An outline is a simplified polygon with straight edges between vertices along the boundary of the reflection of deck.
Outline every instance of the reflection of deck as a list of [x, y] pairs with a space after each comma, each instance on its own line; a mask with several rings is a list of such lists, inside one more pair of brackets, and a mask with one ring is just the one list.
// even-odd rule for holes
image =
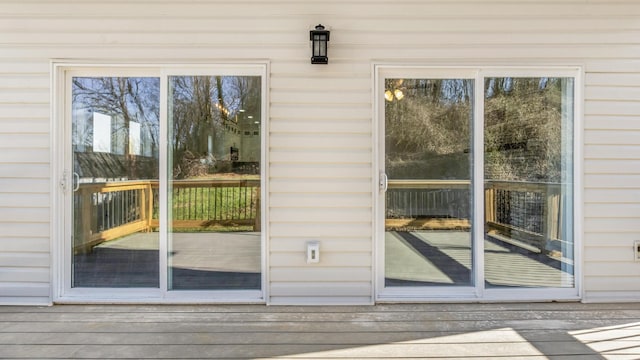
[[[226, 233], [173, 233], [171, 237], [168, 262], [170, 269], [171, 289], [260, 289], [261, 250], [259, 233], [248, 232], [236, 233]], [[114, 241], [105, 242], [93, 248], [91, 253], [84, 255], [76, 255], [74, 283], [76, 286], [97, 287], [159, 287], [159, 233], [135, 233]]]
[[[254, 232], [235, 233], [175, 233], [171, 235], [169, 254], [170, 280], [172, 289], [260, 289], [260, 235]], [[386, 277], [388, 286], [453, 285], [471, 285], [471, 260], [470, 233], [463, 231], [412, 231], [408, 232], [387, 232], [386, 237]], [[89, 254], [76, 256], [74, 280], [75, 286], [98, 287], [159, 287], [158, 233], [136, 233], [117, 240], [102, 243]], [[533, 253], [501, 243], [485, 240], [485, 279], [488, 286], [505, 286], [568, 287], [573, 286], [573, 276], [565, 271], [566, 265], [543, 254]]]
[[[471, 240], [469, 232], [459, 231], [414, 231], [410, 232], [387, 232], [385, 252], [386, 282], [388, 286], [404, 286], [435, 285], [439, 286], [471, 284]], [[544, 254], [528, 252], [517, 247], [485, 239], [485, 280], [487, 286], [560, 287], [573, 287], [573, 276], [564, 268], [571, 267]]]

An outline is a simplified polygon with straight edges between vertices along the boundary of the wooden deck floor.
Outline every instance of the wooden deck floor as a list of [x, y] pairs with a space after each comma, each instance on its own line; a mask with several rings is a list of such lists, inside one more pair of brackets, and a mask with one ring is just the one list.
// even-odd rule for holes
[[62, 305], [50, 307], [0, 307], [0, 359], [38, 358], [43, 359], [193, 359], [197, 358], [234, 359], [399, 359], [640, 359], [640, 304], [521, 303], [517, 304], [414, 304], [338, 307], [273, 307], [253, 305], [171, 306], [93, 306]]

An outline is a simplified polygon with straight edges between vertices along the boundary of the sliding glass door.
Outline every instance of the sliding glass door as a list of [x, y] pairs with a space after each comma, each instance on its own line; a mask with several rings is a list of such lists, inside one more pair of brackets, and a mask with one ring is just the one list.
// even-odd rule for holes
[[385, 260], [384, 286], [388, 288], [407, 287], [431, 287], [472, 286], [472, 239], [471, 235], [472, 193], [471, 180], [472, 158], [471, 146], [474, 88], [473, 80], [460, 78], [402, 78], [385, 78], [384, 127], [384, 166], [387, 184], [385, 199], [384, 240]]
[[263, 298], [263, 234], [262, 230], [263, 186], [264, 66], [223, 66], [207, 69], [146, 68], [142, 69], [64, 69], [64, 113], [66, 118], [65, 169], [66, 227], [64, 285], [60, 295], [104, 301], [112, 298], [161, 300], [177, 299], [258, 301]]
[[71, 191], [72, 201], [72, 240], [70, 249], [71, 257], [71, 288], [159, 288], [159, 233], [150, 227], [154, 211], [152, 184], [157, 184], [159, 177], [159, 159], [160, 79], [156, 77], [126, 76], [74, 76], [69, 78], [71, 110], [71, 175], [73, 183]]
[[168, 190], [167, 194], [168, 216], [168, 290], [261, 290], [260, 188], [261, 140], [261, 76], [168, 76], [168, 123]]
[[574, 79], [566, 77], [502, 77], [484, 77], [485, 98], [484, 119], [485, 247], [484, 254], [486, 288], [573, 288], [575, 284], [575, 255], [573, 229], [573, 166]]
[[377, 293], [379, 299], [440, 299], [444, 298], [553, 299], [577, 298], [578, 292], [574, 227], [574, 178], [576, 91], [577, 69], [504, 69], [459, 68], [453, 69], [380, 66], [376, 68], [376, 85], [379, 139], [379, 190], [377, 196]]

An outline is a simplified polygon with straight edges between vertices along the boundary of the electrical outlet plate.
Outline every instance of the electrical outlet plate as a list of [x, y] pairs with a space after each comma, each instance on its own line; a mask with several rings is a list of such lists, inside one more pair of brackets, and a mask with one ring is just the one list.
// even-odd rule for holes
[[307, 242], [307, 263], [318, 263], [319, 261], [319, 250], [320, 250], [319, 246], [320, 246], [319, 242], [315, 241], [309, 241], [311, 242]]

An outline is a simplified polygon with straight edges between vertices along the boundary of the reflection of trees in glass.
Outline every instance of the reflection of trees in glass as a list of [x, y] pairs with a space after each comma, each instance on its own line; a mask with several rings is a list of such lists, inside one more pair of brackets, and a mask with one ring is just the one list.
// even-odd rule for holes
[[485, 83], [485, 165], [486, 179], [560, 182], [561, 177], [562, 145], [562, 127], [563, 89], [567, 80], [559, 78], [486, 78]]
[[[245, 153], [253, 147], [260, 149], [260, 137], [248, 138], [244, 135], [248, 131], [251, 137], [255, 132], [247, 130], [255, 126], [254, 122], [260, 122], [260, 77], [224, 76], [209, 77], [205, 76], [170, 76], [170, 105], [169, 110], [170, 124], [170, 138], [173, 155], [173, 178], [186, 178], [203, 175], [213, 172], [224, 172], [230, 170], [231, 148], [239, 152], [239, 159], [246, 159]], [[259, 156], [253, 161], [259, 161]]]
[[[153, 154], [157, 154], [157, 149], [159, 129], [159, 78], [102, 77], [98, 78], [81, 78], [75, 77], [73, 81], [73, 102], [91, 111], [105, 114], [123, 120], [121, 127], [114, 130], [128, 134], [129, 122], [134, 121], [140, 123], [142, 127], [146, 129], [150, 135], [153, 149]], [[124, 136], [124, 153], [129, 155], [128, 136]]]
[[[473, 95], [473, 80], [449, 79], [387, 79], [384, 86], [392, 94], [396, 90], [402, 91], [401, 99], [395, 96], [385, 103], [387, 173], [394, 178], [468, 179], [470, 170], [468, 160], [471, 138]], [[562, 169], [562, 157], [563, 109], [572, 105], [567, 103], [565, 91], [571, 84], [570, 80], [562, 78], [487, 78], [484, 85], [485, 99], [484, 109], [485, 123], [485, 170], [487, 179], [560, 182]]]
[[[171, 121], [169, 139], [172, 147], [174, 176], [184, 178], [199, 175], [212, 169], [220, 171], [230, 168], [231, 148], [235, 149], [235, 162], [242, 162], [259, 164], [261, 145], [260, 137], [261, 109], [261, 78], [246, 76], [170, 76], [169, 115]], [[86, 163], [104, 163], [96, 165], [104, 172], [93, 177], [105, 177], [152, 178], [157, 177], [157, 160], [151, 172], [141, 168], [140, 157], [132, 156], [129, 131], [133, 122], [140, 123], [142, 154], [158, 158], [160, 87], [160, 78], [108, 77], [74, 77], [72, 83], [72, 92], [74, 116], [73, 142], [78, 158], [87, 157]], [[93, 137], [92, 120], [93, 112], [111, 117], [111, 154], [90, 155]]]
[[470, 166], [469, 161], [471, 111], [473, 100], [473, 81], [458, 79], [387, 79], [384, 87], [393, 93], [400, 89], [402, 96], [396, 97], [385, 103], [387, 172], [394, 178], [469, 179]]
[[[157, 166], [159, 127], [159, 79], [139, 77], [74, 77], [72, 81], [72, 99], [74, 112], [73, 129], [74, 143], [77, 147], [76, 157], [79, 162], [89, 164], [78, 169], [90, 177], [105, 177], [152, 178], [157, 177]], [[91, 144], [93, 137], [92, 113], [104, 114], [111, 119], [111, 153], [100, 156], [91, 154]], [[132, 122], [140, 124], [141, 139], [145, 148], [141, 153], [142, 157], [132, 155], [129, 140], [129, 130]], [[145, 156], [153, 158], [141, 162], [141, 158]]]

